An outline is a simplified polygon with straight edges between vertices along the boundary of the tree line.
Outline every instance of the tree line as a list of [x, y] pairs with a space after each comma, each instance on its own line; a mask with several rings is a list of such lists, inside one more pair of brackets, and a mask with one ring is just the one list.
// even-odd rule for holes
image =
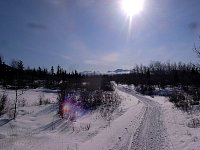
[[[91, 82], [90, 86], [104, 86], [105, 82], [114, 81], [118, 83], [139, 85], [146, 85], [151, 86], [155, 85], [161, 88], [167, 86], [178, 86], [180, 85], [185, 87], [190, 86], [199, 87], [200, 83], [200, 72], [198, 64], [186, 63], [178, 62], [180, 63], [164, 63], [157, 61], [151, 63], [147, 66], [143, 65], [137, 65], [133, 68], [129, 74], [104, 75], [92, 75], [88, 76], [86, 75], [82, 75], [75, 70], [71, 72], [68, 72], [59, 65], [55, 68], [52, 66], [50, 70], [46, 68], [40, 68], [42, 67], [34, 68], [26, 67], [25, 69], [23, 61], [19, 60], [12, 60], [10, 65], [4, 63], [1, 55], [0, 60], [0, 81], [3, 86], [9, 88], [8, 85], [13, 86], [18, 86], [19, 88], [23, 88], [27, 86], [31, 88], [36, 88], [40, 86], [51, 88], [55, 88], [59, 86], [60, 82], [77, 83], [87, 82]], [[78, 84], [77, 87], [82, 85]]]
[[[40, 67], [36, 68], [24, 67], [23, 61], [19, 60], [12, 60], [9, 65], [4, 62], [2, 55], [0, 58], [0, 84], [5, 88], [15, 89], [17, 94], [17, 89], [32, 88], [43, 87], [53, 89], [60, 89], [59, 99], [59, 106], [61, 106], [65, 99], [66, 93], [75, 92], [79, 91], [85, 108], [86, 107], [93, 109], [105, 103], [100, 97], [106, 92], [104, 91], [110, 91], [113, 95], [112, 91], [114, 90], [112, 84], [111, 86], [111, 81], [115, 81], [117, 83], [125, 84], [129, 85], [132, 84], [136, 87], [140, 87], [139, 93], [140, 92], [144, 94], [147, 90], [151, 94], [155, 89], [156, 86], [160, 89], [167, 87], [175, 88], [178, 87], [185, 93], [180, 92], [172, 95], [170, 99], [171, 102], [174, 102], [177, 107], [181, 107], [188, 110], [189, 106], [193, 104], [199, 104], [200, 90], [200, 73], [199, 64], [185, 63], [181, 62], [177, 63], [169, 63], [171, 62], [164, 63], [157, 61], [150, 63], [150, 65], [135, 65], [131, 70], [129, 74], [97, 75], [82, 75], [77, 71], [68, 72], [59, 65], [55, 68], [52, 66], [50, 70]], [[193, 98], [188, 101], [188, 97]], [[15, 104], [17, 104], [17, 95], [16, 100]], [[186, 96], [186, 92], [190, 96]], [[96, 102], [92, 100], [97, 99]], [[58, 109], [62, 111], [62, 108]], [[83, 100], [87, 99], [87, 101]]]
[[137, 65], [132, 69], [130, 74], [114, 75], [112, 77], [117, 83], [132, 84], [136, 85], [136, 86], [140, 84], [145, 85], [156, 85], [159, 87], [172, 86], [180, 86], [178, 85], [185, 86], [196, 86], [196, 87], [200, 85], [200, 75], [199, 64], [195, 65], [191, 63], [181, 63], [183, 62], [175, 63], [162, 63], [158, 61], [154, 62], [152, 62], [149, 66], [141, 65], [139, 66]]
[[2, 58], [4, 57], [0, 56], [0, 82], [3, 86], [7, 88], [11, 88], [17, 85], [17, 87], [22, 88], [28, 87], [32, 88], [36, 88], [40, 86], [46, 87], [49, 88], [56, 88], [58, 85], [60, 81], [68, 79], [71, 80], [75, 80], [81, 78], [81, 75], [75, 70], [71, 72], [68, 72], [59, 65], [58, 65], [56, 69], [52, 66], [50, 70], [46, 68], [40, 68], [42, 67], [35, 68], [31, 68], [29, 67], [25, 68], [22, 60], [12, 60], [10, 64], [9, 65], [4, 62]]

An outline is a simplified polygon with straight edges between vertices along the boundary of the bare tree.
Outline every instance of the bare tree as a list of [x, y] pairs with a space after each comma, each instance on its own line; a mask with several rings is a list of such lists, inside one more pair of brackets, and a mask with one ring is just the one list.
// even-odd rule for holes
[[14, 115], [13, 119], [15, 120], [17, 112], [17, 109], [18, 97], [24, 94], [25, 92], [25, 90], [21, 90], [21, 92], [20, 94], [16, 85], [15, 93], [15, 97], [14, 110]]
[[15, 76], [15, 96], [14, 111], [14, 120], [16, 117], [17, 109], [18, 97], [22, 95], [23, 93], [24, 95], [24, 90], [21, 91], [21, 93], [19, 93], [19, 89], [20, 89], [22, 82], [21, 84], [22, 80], [21, 82], [22, 79], [20, 79], [21, 72], [24, 70], [24, 66], [22, 61], [20, 60], [15, 60], [13, 59], [10, 64], [12, 67], [16, 69]]
[[0, 94], [0, 116], [4, 113], [6, 105], [6, 103], [8, 99], [6, 94], [4, 93], [2, 94]]

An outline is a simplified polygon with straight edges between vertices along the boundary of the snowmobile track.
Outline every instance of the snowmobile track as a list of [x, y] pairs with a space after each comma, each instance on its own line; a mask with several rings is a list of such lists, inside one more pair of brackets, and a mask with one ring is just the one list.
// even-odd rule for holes
[[163, 117], [160, 104], [140, 95], [134, 93], [129, 91], [125, 91], [124, 89], [121, 89], [122, 91], [132, 95], [136, 97], [140, 101], [145, 104], [144, 105], [145, 111], [144, 110], [143, 116], [137, 116], [141, 118], [139, 119], [138, 117], [138, 122], [140, 119], [140, 123], [137, 129], [131, 133], [129, 133], [129, 138], [130, 137], [129, 141], [127, 141], [126, 145], [121, 146], [119, 149], [122, 150], [168, 150], [172, 149], [172, 147], [168, 138], [166, 129], [163, 122]]

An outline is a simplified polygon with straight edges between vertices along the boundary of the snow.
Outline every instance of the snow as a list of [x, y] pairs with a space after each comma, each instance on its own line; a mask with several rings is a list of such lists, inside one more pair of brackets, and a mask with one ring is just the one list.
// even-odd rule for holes
[[[51, 103], [56, 102], [57, 96], [57, 94], [58, 90], [53, 90], [42, 88], [38, 88], [36, 89], [20, 90], [18, 90], [18, 95], [21, 95], [19, 96], [18, 97], [18, 101], [23, 100], [25, 100], [27, 104], [27, 105], [32, 106], [30, 105], [34, 105], [39, 102], [39, 96], [43, 95], [44, 93], [44, 99], [49, 99]], [[9, 100], [12, 104], [15, 100], [16, 92], [15, 90], [6, 90], [0, 89], [0, 93], [4, 93], [9, 96], [8, 97]], [[23, 95], [22, 93], [23, 91]]]
[[111, 75], [120, 74], [130, 74], [130, 70], [118, 69], [117, 69], [113, 71], [107, 71], [106, 75], [107, 74]]
[[194, 128], [192, 128], [188, 127], [188, 123], [191, 123], [191, 119], [194, 118], [198, 118], [200, 121], [200, 114], [199, 112], [193, 113], [187, 113], [177, 109], [171, 102], [169, 102], [167, 97], [160, 96], [156, 96], [153, 98], [147, 97], [157, 102], [162, 106], [162, 110], [164, 115], [165, 125], [167, 129], [169, 137], [173, 147], [173, 149], [175, 149], [180, 150], [178, 149], [185, 150], [199, 150], [200, 148], [200, 127]]
[[[3, 116], [0, 117], [0, 149], [3, 150], [46, 150], [44, 149], [53, 150], [103, 150], [116, 150], [143, 149], [158, 149], [162, 146], [163, 149], [169, 149], [198, 150], [200, 146], [200, 128], [190, 128], [187, 124], [191, 122], [191, 118], [199, 118], [199, 111], [191, 114], [185, 113], [175, 108], [172, 103], [170, 103], [166, 97], [158, 96], [153, 97], [140, 95], [133, 91], [134, 86], [118, 85], [115, 92], [119, 94], [121, 99], [121, 103], [111, 116], [111, 118], [103, 118], [100, 113], [99, 110], [87, 113], [73, 122], [61, 119], [57, 115], [57, 110], [58, 106], [55, 104], [57, 95], [57, 91], [45, 89], [29, 89], [19, 97], [27, 100], [27, 106], [23, 107], [18, 107], [18, 114], [16, 120], [10, 120]], [[54, 103], [46, 105], [38, 106], [34, 105], [38, 102], [38, 98], [41, 93], [44, 93], [45, 98], [49, 98]], [[9, 90], [6, 92], [10, 100], [14, 100], [15, 96], [15, 91]], [[0, 89], [0, 93], [4, 92]]]
[[[95, 112], [89, 112], [84, 116], [78, 119], [74, 122], [69, 122], [69, 121], [60, 119], [57, 115], [57, 105], [55, 104], [43, 105], [39, 106], [31, 105], [38, 101], [38, 97], [41, 93], [41, 92], [45, 94], [45, 97], [51, 98], [52, 102], [56, 100], [56, 92], [44, 92], [44, 89], [30, 89], [25, 92], [22, 96], [28, 100], [28, 106], [24, 107], [17, 107], [18, 114], [16, 120], [12, 120], [10, 121], [0, 117], [1, 126], [0, 127], [0, 149], [5, 150], [11, 150], [13, 149], [18, 150], [47, 149], [51, 150], [70, 149], [84, 149], [84, 145], [89, 146], [94, 146], [93, 144], [89, 145], [85, 143], [90, 143], [99, 137], [104, 137], [104, 142], [109, 139], [108, 133], [114, 133], [111, 135], [114, 141], [113, 143], [111, 140], [111, 145], [115, 145], [119, 135], [124, 136], [127, 130], [132, 130], [131, 125], [129, 128], [127, 124], [131, 122], [130, 118], [133, 114], [137, 114], [142, 107], [142, 103], [138, 103], [138, 100], [134, 97], [120, 91], [116, 89], [116, 92], [118, 92], [122, 100], [122, 102], [118, 109], [116, 109], [112, 116], [111, 120], [107, 120], [104, 118], [102, 118], [98, 110]], [[15, 91], [9, 90], [5, 92], [8, 94], [9, 99], [14, 99]], [[100, 143], [101, 139], [97, 142]]]
[[124, 142], [128, 141], [131, 132], [136, 129], [139, 123], [139, 121], [136, 117], [139, 115], [143, 105], [142, 103], [138, 103], [138, 100], [134, 97], [125, 93], [118, 91], [121, 96], [122, 96], [124, 100], [122, 103], [121, 108], [127, 111], [120, 117], [119, 117], [112, 122], [109, 127], [108, 127], [93, 138], [82, 144], [80, 150], [85, 150], [92, 149], [99, 150], [106, 149], [110, 149], [116, 146], [118, 147], [117, 143], [123, 141]]
[[[192, 128], [188, 126], [190, 125], [187, 125], [192, 123], [192, 121], [191, 120], [195, 118], [196, 119], [200, 120], [200, 108], [199, 106], [194, 109], [195, 110], [188, 113], [187, 113], [177, 109], [171, 102], [169, 102], [168, 98], [163, 96], [153, 96], [155, 97], [147, 96], [142, 96], [158, 103], [161, 107], [162, 114], [164, 122], [164, 125], [167, 130], [167, 134], [170, 142], [171, 149], [175, 149], [180, 150], [178, 149], [189, 150], [199, 150], [200, 144], [200, 127]], [[128, 92], [129, 92], [134, 89], [134, 86], [120, 85], [120, 87], [123, 87]], [[135, 92], [133, 91], [133, 93], [137, 93]], [[172, 89], [168, 90], [171, 91], [171, 90]]]

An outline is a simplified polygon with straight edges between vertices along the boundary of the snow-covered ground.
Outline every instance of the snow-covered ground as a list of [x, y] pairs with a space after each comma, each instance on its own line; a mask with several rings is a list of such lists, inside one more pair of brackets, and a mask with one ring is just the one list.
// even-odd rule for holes
[[123, 113], [124, 114], [120, 116], [110, 123], [110, 125], [93, 138], [82, 144], [80, 148], [82, 150], [86, 150], [90, 149], [101, 150], [120, 149], [124, 146], [130, 147], [131, 143], [132, 133], [136, 130], [139, 125], [141, 121], [141, 117], [139, 116], [143, 116], [144, 112], [143, 104], [138, 101], [138, 99], [126, 93], [125, 93], [118, 90], [117, 91], [121, 96], [123, 100], [120, 109]]
[[[53, 103], [51, 104], [38, 106], [32, 105], [37, 103], [39, 95], [42, 93], [54, 103], [56, 100], [56, 91], [50, 91], [46, 89], [27, 90], [22, 96], [27, 99], [28, 106], [24, 107], [18, 107], [18, 114], [16, 120], [8, 121], [3, 115], [0, 119], [0, 150], [7, 150], [64, 150], [62, 149], [71, 150], [118, 150], [141, 149], [159, 149], [162, 147], [163, 149], [188, 150], [199, 150], [200, 144], [200, 128], [193, 128], [187, 127], [192, 118], [200, 117], [196, 114], [189, 115], [178, 110], [164, 97], [156, 96], [154, 98], [137, 94], [132, 90], [134, 89], [127, 86], [118, 86], [115, 92], [119, 93], [121, 100], [121, 104], [109, 118], [102, 117], [100, 111], [89, 112], [75, 121], [71, 122], [60, 119], [57, 115], [57, 105]], [[9, 98], [13, 99], [15, 95], [15, 91], [7, 91]]]
[[164, 115], [165, 125], [167, 129], [169, 137], [173, 147], [173, 149], [178, 150], [199, 150], [200, 148], [200, 126], [195, 128], [191, 128], [190, 125], [192, 122], [191, 120], [195, 118], [199, 119], [200, 120], [200, 107], [198, 107], [198, 109], [199, 111], [194, 111], [190, 113], [189, 114], [175, 108], [172, 103], [170, 103], [166, 97], [158, 96], [152, 98], [148, 96], [148, 98], [149, 98], [157, 102], [161, 105], [162, 109]]
[[[44, 100], [48, 99], [51, 102], [56, 102], [57, 96], [58, 91], [57, 90], [53, 90], [42, 88], [38, 88], [36, 89], [20, 90], [17, 91], [19, 96], [18, 97], [18, 101], [22, 101], [23, 100], [27, 103], [25, 104], [29, 106], [36, 105], [38, 102], [39, 104], [39, 98], [40, 96], [43, 97]], [[8, 100], [12, 103], [15, 101], [16, 95], [16, 91], [14, 90], [8, 90], [0, 89], [0, 94], [4, 93], [8, 96]]]
[[164, 123], [162, 111], [159, 103], [156, 102], [148, 98], [138, 94], [136, 94], [136, 92], [129, 89], [127, 87], [125, 88], [122, 87], [121, 90], [134, 96], [144, 104], [143, 109], [144, 107], [144, 112], [143, 116], [139, 117], [141, 118], [141, 121], [137, 129], [132, 133], [132, 137], [131, 144], [130, 148], [128, 148], [124, 147], [120, 149], [142, 149], [140, 150], [146, 149], [150, 150], [159, 149], [166, 149], [164, 150], [172, 149], [172, 146], [168, 137], [166, 128]]
[[[40, 94], [41, 90], [29, 90], [25, 92], [22, 96], [27, 98], [28, 103], [28, 107], [17, 107], [18, 114], [16, 120], [9, 121], [2, 117], [0, 121], [0, 149], [5, 150], [30, 150], [34, 149], [41, 150], [47, 149], [49, 150], [78, 149], [89, 149], [87, 148], [92, 147], [97, 143], [99, 143], [99, 147], [95, 145], [95, 149], [102, 149], [102, 145], [105, 145], [104, 149], [106, 149], [110, 146], [114, 146], [120, 140], [120, 136], [127, 139], [126, 133], [130, 130], [134, 130], [134, 124], [137, 124], [137, 121], [133, 122], [130, 119], [132, 115], [140, 113], [143, 104], [138, 102], [136, 98], [120, 91], [116, 90], [120, 96], [122, 100], [121, 105], [115, 111], [112, 115], [110, 119], [103, 118], [98, 110], [94, 112], [90, 112], [78, 119], [74, 122], [68, 122], [70, 121], [60, 119], [57, 115], [57, 105], [53, 104], [38, 106], [30, 105], [36, 103]], [[55, 100], [55, 93], [47, 92], [46, 91], [45, 96]], [[6, 91], [10, 99], [14, 98], [16, 92], [12, 91]], [[103, 136], [103, 139], [99, 138]], [[110, 139], [111, 141], [107, 140]]]

